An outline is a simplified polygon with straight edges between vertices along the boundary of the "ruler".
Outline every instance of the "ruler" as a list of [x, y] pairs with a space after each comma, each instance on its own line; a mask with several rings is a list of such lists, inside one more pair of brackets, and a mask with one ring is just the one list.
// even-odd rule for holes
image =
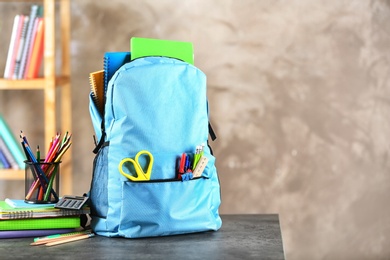
[[193, 178], [198, 177], [200, 177], [202, 174], [204, 170], [207, 165], [208, 162], [208, 158], [204, 156], [202, 156], [196, 166], [194, 171], [193, 172]]

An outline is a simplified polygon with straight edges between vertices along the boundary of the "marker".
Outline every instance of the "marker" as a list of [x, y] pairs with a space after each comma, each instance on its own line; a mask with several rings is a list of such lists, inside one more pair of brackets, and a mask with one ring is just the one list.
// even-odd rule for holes
[[190, 170], [190, 156], [188, 155], [187, 154], [185, 162], [185, 166], [184, 171], [187, 172]]
[[186, 153], [183, 153], [181, 157], [179, 171], [180, 174], [183, 174], [185, 171], [186, 161], [186, 157], [187, 157]]

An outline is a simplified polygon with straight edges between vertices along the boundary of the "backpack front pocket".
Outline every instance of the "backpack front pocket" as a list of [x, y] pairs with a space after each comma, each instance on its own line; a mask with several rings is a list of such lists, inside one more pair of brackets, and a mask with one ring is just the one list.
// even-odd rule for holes
[[123, 182], [122, 197], [122, 209], [119, 230], [119, 234], [128, 237], [137, 237], [161, 235], [162, 236], [167, 235], [197, 232], [208, 230], [215, 230], [219, 228], [216, 218], [213, 213], [212, 184], [211, 180], [207, 178], [199, 178], [184, 182], [176, 180], [172, 181], [156, 182], [152, 181], [148, 182], [135, 182], [127, 181]]

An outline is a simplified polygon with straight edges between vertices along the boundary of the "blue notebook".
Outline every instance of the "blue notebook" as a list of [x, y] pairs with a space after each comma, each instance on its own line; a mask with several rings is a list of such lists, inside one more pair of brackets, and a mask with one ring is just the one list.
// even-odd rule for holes
[[38, 204], [32, 203], [28, 203], [23, 200], [19, 199], [14, 199], [6, 198], [5, 201], [9, 206], [16, 209], [20, 209], [29, 208], [29, 209], [36, 208], [50, 208], [48, 207], [54, 208], [55, 204], [55, 203]]
[[104, 94], [106, 93], [107, 89], [108, 83], [112, 77], [119, 68], [126, 63], [130, 62], [130, 52], [106, 52], [104, 56]]

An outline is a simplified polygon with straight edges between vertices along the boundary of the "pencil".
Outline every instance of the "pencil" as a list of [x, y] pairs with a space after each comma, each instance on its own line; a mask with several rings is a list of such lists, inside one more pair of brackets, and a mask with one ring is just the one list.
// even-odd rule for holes
[[47, 246], [51, 246], [58, 245], [70, 242], [86, 239], [93, 237], [94, 235], [92, 232], [91, 234], [81, 235], [73, 237], [67, 238], [65, 238], [61, 240], [55, 241], [48, 243], [44, 244]]
[[87, 231], [78, 231], [62, 234], [60, 234], [52, 235], [40, 238], [35, 238], [33, 243], [29, 244], [32, 245], [41, 245], [57, 241], [79, 236], [83, 235], [87, 235], [91, 234], [91, 231], [89, 230]]

